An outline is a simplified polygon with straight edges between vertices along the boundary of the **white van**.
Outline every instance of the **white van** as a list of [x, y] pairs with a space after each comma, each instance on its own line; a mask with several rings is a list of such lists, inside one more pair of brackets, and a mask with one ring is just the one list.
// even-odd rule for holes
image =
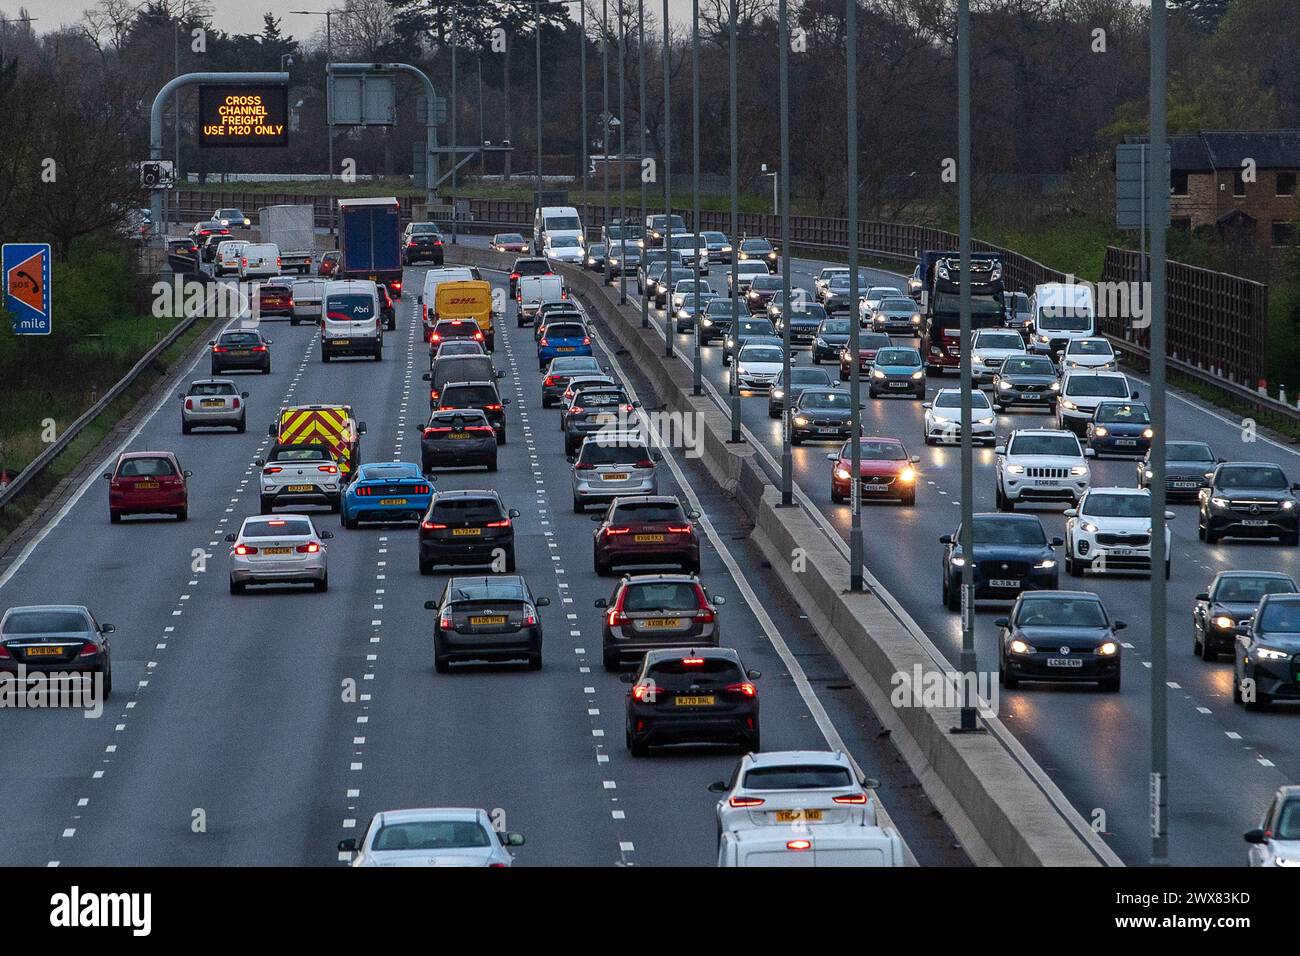
[[239, 274], [240, 279], [276, 277], [280, 275], [280, 252], [276, 243], [253, 243], [249, 242], [242, 250], [240, 255]]
[[302, 322], [317, 322], [322, 318], [324, 293], [329, 280], [318, 276], [310, 276], [293, 279], [292, 289], [293, 303], [290, 324], [296, 325]]
[[379, 296], [375, 282], [367, 280], [332, 280], [324, 288], [321, 330], [321, 356], [323, 363], [338, 355], [370, 355], [377, 361], [382, 360], [383, 339], [382, 318]]
[[1031, 350], [1059, 361], [1071, 339], [1096, 336], [1096, 311], [1093, 290], [1090, 285], [1071, 283], [1046, 283], [1036, 286], [1029, 306], [1034, 327], [1030, 342]]
[[521, 328], [533, 324], [540, 309], [546, 303], [562, 301], [567, 298], [562, 277], [555, 275], [520, 276], [517, 286], [517, 326]]
[[1065, 371], [1056, 407], [1058, 428], [1071, 430], [1080, 436], [1084, 434], [1096, 408], [1103, 401], [1126, 401], [1137, 399], [1139, 394], [1125, 374], [1117, 371], [1076, 370]]
[[868, 827], [853, 825], [814, 825], [802, 827], [755, 827], [723, 832], [719, 846], [718, 867], [901, 867], [906, 865], [902, 840], [894, 828]]
[[238, 274], [240, 270], [240, 262], [243, 251], [250, 243], [246, 240], [228, 240], [219, 243], [214, 260], [214, 276], [219, 277], [232, 273]]
[[576, 207], [554, 206], [536, 208], [535, 215], [533, 245], [534, 255], [543, 255], [547, 236], [570, 236], [575, 237], [579, 246], [585, 246], [585, 231]]
[[428, 269], [425, 274], [423, 287], [417, 301], [421, 308], [421, 318], [424, 330], [425, 340], [428, 341], [434, 323], [431, 319], [432, 311], [436, 301], [436, 292], [439, 285], [446, 282], [453, 282], [477, 280], [481, 278], [478, 268], [463, 266], [448, 266]]

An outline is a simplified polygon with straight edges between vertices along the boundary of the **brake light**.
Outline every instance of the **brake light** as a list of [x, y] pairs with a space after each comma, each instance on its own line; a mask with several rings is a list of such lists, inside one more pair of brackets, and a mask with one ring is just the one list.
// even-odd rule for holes
[[276, 261], [276, 265], [278, 270], [281, 266], [281, 257], [277, 255]]
[[478, 341], [484, 341], [484, 336], [481, 331], [476, 331], [474, 335], [474, 339]]
[[452, 430], [448, 427], [427, 427], [423, 433], [425, 437], [430, 437], [434, 435], [447, 433]]
[[430, 493], [430, 486], [426, 484], [419, 484], [414, 487], [414, 493], [421, 495]]
[[438, 624], [439, 628], [450, 629], [453, 623], [452, 618], [452, 612], [448, 609], [444, 609], [440, 614]]
[[282, 472], [282, 467], [278, 466], [268, 466], [264, 468], [264, 474], [276, 474]]
[[400, 294], [403, 284], [400, 280], [399, 280], [392, 283], [392, 289]]
[[248, 261], [246, 257], [241, 257], [240, 262], [241, 267], [247, 267]]
[[623, 410], [628, 413], [630, 413], [634, 410], [634, 406], [630, 404], [626, 404], [623, 406]]
[[595, 467], [593, 464], [586, 462], [577, 462], [574, 466], [575, 470], [591, 470]]
[[613, 527], [605, 529], [607, 535], [624, 535], [629, 533], [630, 529], [626, 527]]
[[503, 520], [486, 523], [485, 527], [493, 528], [508, 527], [511, 525], [511, 519], [507, 518]]
[[417, 242], [411, 241], [407, 243], [407, 248], [414, 248], [417, 246]]
[[651, 683], [639, 683], [634, 685], [631, 692], [634, 700], [641, 701], [654, 702], [654, 685]]
[[219, 346], [212, 346], [212, 353], [223, 353], [228, 351], [227, 347]]
[[693, 621], [701, 623], [712, 623], [715, 619], [715, 614], [710, 608], [700, 608], [693, 617]]
[[547, 338], [540, 338], [539, 345], [544, 348], [549, 346]]
[[623, 625], [630, 623], [630, 619], [627, 614], [618, 607], [614, 607], [609, 609], [606, 613], [606, 620], [607, 626], [613, 627]]
[[489, 425], [470, 426], [466, 431], [477, 432], [482, 432], [493, 433], [494, 429]]
[[544, 380], [543, 384], [547, 387], [553, 387], [555, 383], [555, 377], [552, 375], [547, 375]]
[[571, 406], [569, 410], [570, 414], [581, 414], [585, 412], [585, 408], [580, 406]]
[[447, 525], [444, 523], [440, 523], [429, 521], [423, 521], [421, 524], [421, 528], [425, 530], [433, 530], [446, 529]]
[[759, 806], [766, 802], [763, 798], [732, 796], [728, 802], [732, 808], [743, 808]]
[[431, 401], [437, 401], [439, 397], [440, 393], [437, 389], [430, 389], [430, 397]]
[[185, 401], [185, 408], [188, 410], [192, 410], [194, 406], [193, 405], [193, 400], [188, 398]]
[[263, 352], [267, 351], [267, 347], [264, 345], [253, 346], [252, 351], [257, 352]]
[[11, 655], [7, 648], [4, 645], [0, 645], [0, 659], [11, 659]]
[[430, 338], [430, 343], [437, 343], [441, 342], [441, 335], [435, 331], [436, 332], [431, 333]]
[[240, 408], [240, 398], [236, 396], [233, 400], [233, 403], [232, 407], [237, 409]]
[[244, 556], [258, 553], [258, 548], [242, 544], [237, 544], [234, 550], [236, 555]]
[[499, 403], [494, 404], [488, 404], [482, 407], [486, 411], [503, 411], [503, 405]]
[[797, 839], [786, 842], [787, 849], [797, 851], [801, 851], [810, 849], [812, 845], [810, 840], [805, 839]]
[[691, 525], [687, 525], [685, 526], [668, 526], [667, 530], [671, 533], [689, 533], [693, 530]]
[[634, 466], [639, 469], [652, 468], [654, 467], [654, 462], [649, 458], [637, 461]]
[[584, 336], [582, 343], [584, 345], [590, 345], [590, 337]]
[[439, 239], [434, 241], [434, 245], [436, 246], [440, 246], [444, 245], [443, 240]]
[[752, 683], [747, 681], [728, 685], [724, 688], [727, 692], [738, 693], [744, 696], [752, 698], [756, 696], [756, 686]]
[[312, 554], [320, 551], [320, 545], [315, 542], [309, 542], [309, 543], [297, 546], [296, 551], [299, 553], [303, 553]]
[[530, 607], [524, 617], [523, 622], [523, 626], [535, 626], [537, 622], [536, 614], [534, 609]]
[[518, 280], [520, 277], [520, 273], [516, 272], [512, 272], [510, 275], [510, 280]]
[[680, 663], [686, 666], [698, 666], [703, 665], [705, 659], [701, 658], [683, 658]]
[[865, 805], [868, 799], [865, 793], [860, 793], [833, 797], [833, 802], [840, 804]]
[[332, 474], [338, 474], [338, 467], [334, 465], [322, 465], [318, 467], [318, 471], [323, 473]]

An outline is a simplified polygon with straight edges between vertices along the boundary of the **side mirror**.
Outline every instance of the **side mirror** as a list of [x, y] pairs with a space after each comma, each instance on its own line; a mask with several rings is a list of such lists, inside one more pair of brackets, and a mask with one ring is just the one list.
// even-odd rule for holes
[[502, 403], [503, 405], [507, 405], [511, 404], [511, 399], [507, 397], [506, 398], [502, 398]]
[[946, 545], [950, 545], [954, 543], [952, 534], [943, 534], [939, 539], [940, 543], [942, 543]]
[[929, 409], [932, 407], [932, 403], [928, 402], [926, 402], [922, 404], [922, 408], [925, 409]]
[[635, 401], [631, 403], [633, 408], [641, 408], [643, 404], [639, 401]]
[[523, 834], [515, 832], [508, 832], [506, 836], [505, 842], [507, 846], [516, 847], [521, 846], [525, 844], [525, 838]]
[[550, 606], [551, 603], [549, 597], [544, 596], [535, 599], [534, 604], [537, 607], [545, 607]]
[[599, 598], [594, 601], [594, 607], [599, 608], [604, 608], [608, 607], [608, 600], [605, 598]]
[[1113, 630], [1117, 632], [1124, 630], [1128, 627], [1127, 626], [1126, 622], [1117, 620], [1113, 624]]
[[337, 847], [339, 852], [344, 852], [353, 853], [357, 852], [357, 842], [356, 838], [346, 838], [338, 842]]
[[874, 790], [879, 789], [881, 785], [879, 779], [872, 777], [862, 777], [860, 783], [864, 788]]
[[829, 461], [839, 461], [839, 456], [835, 453], [828, 453], [825, 458]]
[[1175, 518], [1175, 513], [1166, 510], [1165, 515], [1165, 520], [1171, 520]]
[[1264, 844], [1268, 842], [1267, 836], [1262, 828], [1255, 828], [1247, 831], [1244, 835], [1245, 842], [1253, 844]]
[[726, 600], [725, 596], [716, 596], [711, 599], [713, 604], [716, 606], [723, 606], [726, 604]]
[[112, 476], [111, 472], [104, 472], [101, 476], [101, 478], [107, 480], [111, 480]]
[[102, 623], [99, 629], [101, 633], [115, 633], [116, 629], [114, 624], [109, 623]]
[[1196, 601], [1207, 602], [1210, 600], [1208, 592], [1201, 592], [1196, 595], [1195, 599]]
[[423, 305], [423, 298], [422, 294], [418, 295], [417, 296], [417, 304]]
[[266, 344], [273, 344], [273, 340], [272, 340], [268, 338], [264, 338], [265, 345]]
[[659, 462], [663, 461], [663, 456], [661, 452], [657, 449], [652, 450], [651, 457], [654, 462]]
[[760, 670], [754, 669], [750, 669], [745, 673], [750, 679], [755, 680], [760, 679], [762, 675]]
[[1076, 517], [1078, 514], [1078, 510], [1075, 508], [1068, 508], [1063, 511], [1063, 516], [1068, 517]]
[[208, 343], [209, 346], [214, 346], [216, 345], [216, 341], [211, 339]]
[[994, 625], [999, 628], [1009, 628], [1010, 622], [1008, 618], [1002, 617], [1004, 618], [998, 618], [994, 620]]
[[576, 456], [566, 456], [566, 462], [573, 465], [576, 461]]
[[271, 437], [275, 437], [277, 434], [277, 426], [274, 422], [268, 426], [268, 433]]
[[358, 423], [357, 427], [357, 431], [358, 435], [367, 433], [367, 427], [365, 421]]
[[997, 445], [994, 449], [995, 455], [1006, 455], [1006, 447], [1003, 445]]
[[1133, 399], [1139, 398], [1139, 393], [1137, 390], [1133, 390], [1130, 397]]
[[241, 398], [247, 399], [249, 396], [249, 392], [245, 391], [240, 393]]
[[520, 511], [512, 508], [508, 510], [508, 516], [512, 518], [516, 518], [520, 516]]
[[183, 477], [187, 478], [192, 477], [193, 472], [190, 470], [183, 470], [182, 473]]
[[691, 510], [686, 512], [686, 517], [691, 521], [697, 520], [701, 517], [701, 513], [695, 510]]
[[1064, 539], [1059, 536], [1055, 536], [1051, 538], [1051, 543], [1052, 547], [1058, 547], [1064, 545]]
[[502, 379], [506, 376], [504, 370], [495, 370], [495, 377], [498, 379]]
[[422, 379], [425, 381], [431, 381], [432, 377], [431, 372], [427, 372], [422, 375]]
[[259, 457], [254, 459], [253, 464], [259, 467], [263, 467], [266, 463], [264, 459]]
[[328, 530], [320, 531], [319, 537], [323, 540], [328, 540], [333, 539], [334, 536], [332, 532]]
[[1085, 449], [1084, 450], [1084, 458], [1095, 458], [1096, 454], [1096, 450], [1090, 447]]
[[624, 672], [620, 674], [619, 679], [621, 683], [630, 684], [635, 681], [635, 674], [631, 672]]
[[434, 600], [426, 600], [423, 605], [426, 610], [436, 610], [440, 607], [438, 601]]
[[233, 533], [229, 533], [224, 537], [224, 541], [233, 543], [237, 540], [237, 536]]
[[921, 460], [920, 456], [913, 455], [909, 459], [912, 464], [919, 464]]
[[600, 523], [604, 521], [605, 515], [603, 514], [595, 514], [591, 516], [591, 520], [594, 522]]

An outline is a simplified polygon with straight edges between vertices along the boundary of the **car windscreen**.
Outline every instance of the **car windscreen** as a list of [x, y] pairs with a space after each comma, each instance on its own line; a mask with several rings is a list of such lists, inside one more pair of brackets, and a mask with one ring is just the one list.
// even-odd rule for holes
[[593, 243], [588, 246], [588, 253], [592, 256], [603, 256], [607, 250], [603, 243]]
[[629, 583], [624, 593], [622, 606], [624, 611], [683, 610], [698, 610], [699, 602], [695, 586], [686, 582]]
[[1024, 357], [1012, 356], [1005, 361], [1002, 370], [1003, 377], [1009, 374], [1019, 374], [1051, 376], [1055, 376], [1055, 368], [1051, 360], [1045, 357]]
[[1280, 808], [1273, 826], [1273, 840], [1300, 840], [1300, 799], [1290, 799]]
[[321, 446], [301, 445], [303, 446], [285, 446], [274, 449], [268, 458], [268, 461], [280, 462], [291, 461], [325, 461], [331, 458], [328, 450]]
[[583, 325], [576, 323], [560, 323], [552, 322], [545, 327], [544, 334], [546, 338], [566, 339], [571, 338], [584, 338], [586, 333]]
[[1016, 434], [1007, 450], [1011, 456], [1034, 456], [1081, 457], [1081, 450], [1077, 439], [1071, 434]]
[[780, 363], [783, 359], [782, 350], [774, 347], [760, 346], [750, 346], [740, 350], [739, 361], [743, 363]]
[[861, 333], [859, 339], [859, 346], [861, 350], [877, 350], [888, 347], [892, 344], [892, 340], [887, 334], [871, 332], [872, 333]]
[[706, 658], [702, 659], [672, 658], [655, 662], [648, 667], [646, 676], [660, 687], [669, 690], [693, 688], [706, 689], [719, 687], [746, 680], [745, 676], [738, 665], [733, 661], [722, 658]]
[[550, 245], [554, 248], [569, 248], [581, 246], [576, 237], [568, 236], [552, 236], [550, 239]]
[[512, 271], [522, 276], [527, 275], [544, 275], [550, 273], [550, 265], [545, 259], [529, 259], [516, 261]]
[[1046, 306], [1039, 309], [1037, 317], [1038, 328], [1043, 331], [1087, 331], [1092, 328], [1093, 321], [1090, 309], [1086, 306]]
[[235, 388], [232, 384], [226, 383], [198, 383], [191, 386], [189, 394], [193, 396], [228, 396], [236, 394]]
[[1212, 595], [1213, 600], [1225, 603], [1257, 603], [1265, 594], [1282, 593], [1294, 593], [1296, 589], [1292, 581], [1287, 578], [1272, 576], [1234, 576], [1222, 577]]
[[1174, 442], [1166, 445], [1166, 451], [1167, 461], [1213, 462], [1214, 456], [1209, 446], [1199, 442]]
[[435, 224], [429, 223], [413, 223], [410, 230], [412, 235], [439, 235], [439, 230]]
[[580, 370], [587, 371], [599, 371], [599, 367], [594, 357], [584, 356], [575, 356], [571, 357], [561, 357], [553, 360], [549, 370], [553, 372], [571, 372]]
[[852, 406], [849, 394], [845, 391], [834, 391], [806, 390], [799, 396], [799, 408], [803, 410], [849, 410]]
[[922, 363], [918, 350], [907, 348], [879, 349], [876, 356], [876, 364], [883, 366], [918, 366]]
[[994, 333], [980, 332], [976, 337], [974, 348], [1001, 349], [1008, 349], [1020, 351], [1024, 351], [1024, 341], [1018, 333]]
[[1107, 622], [1102, 604], [1094, 599], [1033, 598], [1022, 600], [1014, 622], [1019, 626], [1070, 627], [1105, 627]]
[[769, 766], [752, 768], [744, 775], [742, 786], [749, 790], [796, 790], [852, 787], [854, 782], [848, 768], [832, 765], [793, 765], [789, 766]]
[[552, 216], [546, 218], [544, 222], [544, 228], [549, 232], [565, 230], [581, 230], [581, 222], [577, 216]]
[[500, 399], [492, 385], [453, 385], [443, 391], [439, 407], [445, 408], [452, 407], [479, 407], [491, 404], [500, 404]]
[[46, 633], [75, 632], [91, 630], [90, 622], [84, 614], [76, 611], [45, 609], [12, 612], [5, 621], [3, 633], [7, 636], [14, 635], [30, 635]]
[[496, 236], [496, 241], [500, 244], [521, 244], [525, 242], [524, 238], [521, 234], [515, 233], [501, 234]]
[[769, 320], [742, 320], [738, 324], [737, 331], [737, 335], [775, 335], [774, 328]]
[[304, 536], [312, 534], [313, 530], [311, 523], [306, 519], [284, 518], [269, 518], [264, 520], [249, 520], [244, 525], [240, 536], [246, 538], [258, 538], [288, 536]]
[[789, 312], [792, 321], [803, 322], [820, 322], [826, 318], [827, 314], [823, 305], [817, 303], [809, 302], [804, 296], [792, 297], [794, 301]]
[[1267, 605], [1259, 614], [1256, 623], [1256, 630], [1267, 632], [1300, 632], [1300, 603], [1293, 600], [1284, 600], [1280, 601], [1270, 601]]
[[1220, 468], [1217, 483], [1220, 488], [1233, 489], [1284, 490], [1287, 486], [1287, 479], [1281, 468], [1260, 466], [1235, 466]]
[[1046, 545], [1047, 541], [1043, 528], [1037, 520], [1028, 520], [993, 515], [977, 517], [972, 524], [972, 539], [974, 544]]
[[770, 244], [765, 240], [743, 240], [740, 247], [742, 251], [749, 252], [765, 252], [771, 249]]
[[175, 469], [168, 458], [160, 457], [143, 457], [141, 458], [133, 458], [123, 461], [118, 471], [118, 477], [149, 477], [172, 476], [176, 474]]
[[819, 334], [846, 334], [850, 332], [849, 324], [849, 320], [845, 319], [826, 319], [822, 323], [819, 329]]
[[[944, 391], [935, 396], [934, 403], [935, 408], [960, 409], [962, 403], [961, 393], [954, 391]], [[990, 408], [987, 397], [980, 392], [972, 392], [971, 397], [972, 410], [985, 410]]]
[[1149, 495], [1129, 494], [1112, 494], [1092, 492], [1086, 495], [1085, 500], [1080, 509], [1081, 514], [1098, 517], [1113, 517], [1136, 518], [1151, 517], [1151, 501]]
[[778, 275], [759, 275], [754, 280], [751, 287], [756, 290], [761, 291], [770, 291], [782, 289], [783, 278]]
[[486, 830], [474, 821], [418, 821], [385, 825], [377, 833], [371, 846], [372, 851], [426, 851], [465, 848], [485, 848], [491, 846], [491, 838]]
[[448, 588], [447, 595], [449, 602], [502, 600], [511, 601], [523, 601], [528, 599], [523, 587], [518, 580], [503, 580], [491, 578], [477, 578], [455, 580]]
[[1102, 423], [1113, 424], [1150, 424], [1151, 419], [1149, 411], [1145, 405], [1133, 405], [1118, 403], [1101, 403], [1095, 413], [1095, 420]]
[[916, 309], [916, 304], [909, 298], [895, 297], [883, 298], [879, 305], [880, 311], [896, 311], [900, 312], [905, 311], [914, 312]]
[[249, 347], [261, 344], [260, 335], [255, 332], [228, 332], [222, 334], [219, 339], [219, 344], [224, 346], [241, 347]]
[[[891, 442], [882, 442], [865, 439], [860, 441], [861, 458], [865, 460], [886, 461], [902, 461], [908, 458], [902, 445]], [[851, 454], [851, 447], [848, 452]]]
[[[971, 295], [971, 313], [973, 317], [1001, 317], [1004, 311], [1002, 303], [994, 296]], [[959, 293], [936, 290], [933, 294], [932, 312], [954, 315], [960, 315], [960, 297]]]
[[1065, 393], [1070, 396], [1097, 397], [1129, 397], [1129, 387], [1125, 378], [1106, 376], [1070, 376], [1066, 384]]
[[445, 523], [453, 522], [474, 524], [500, 520], [503, 516], [501, 508], [496, 499], [488, 497], [462, 497], [460, 498], [435, 498], [429, 513], [429, 519], [434, 522]]
[[667, 502], [650, 501], [646, 502], [630, 502], [617, 504], [610, 519], [612, 523], [634, 522], [649, 523], [666, 523], [683, 524], [686, 520], [684, 512], [680, 504], [676, 502]]
[[375, 301], [373, 296], [364, 294], [327, 295], [325, 302], [326, 318], [344, 321], [357, 321], [375, 318]]
[[712, 317], [719, 316], [731, 316], [735, 314], [731, 298], [713, 298], [709, 303], [707, 307], [706, 314]]
[[825, 385], [830, 383], [830, 376], [825, 370], [816, 368], [803, 368], [797, 367], [791, 369], [790, 380], [792, 384], [806, 384]]
[[580, 454], [580, 462], [594, 466], [609, 465], [628, 465], [636, 462], [650, 460], [649, 452], [644, 444], [594, 441], [590, 439], [584, 442]]
[[1103, 339], [1077, 339], [1070, 342], [1066, 349], [1068, 355], [1095, 355], [1110, 356], [1114, 354], [1109, 342]]

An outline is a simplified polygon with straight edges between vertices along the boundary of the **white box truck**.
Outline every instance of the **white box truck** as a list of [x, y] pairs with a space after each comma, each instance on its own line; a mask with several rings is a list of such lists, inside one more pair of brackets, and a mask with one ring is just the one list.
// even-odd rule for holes
[[280, 250], [281, 268], [283, 272], [296, 271], [303, 274], [309, 274], [315, 254], [314, 208], [310, 205], [278, 205], [260, 208], [259, 213], [259, 227], [262, 241], [275, 243]]

